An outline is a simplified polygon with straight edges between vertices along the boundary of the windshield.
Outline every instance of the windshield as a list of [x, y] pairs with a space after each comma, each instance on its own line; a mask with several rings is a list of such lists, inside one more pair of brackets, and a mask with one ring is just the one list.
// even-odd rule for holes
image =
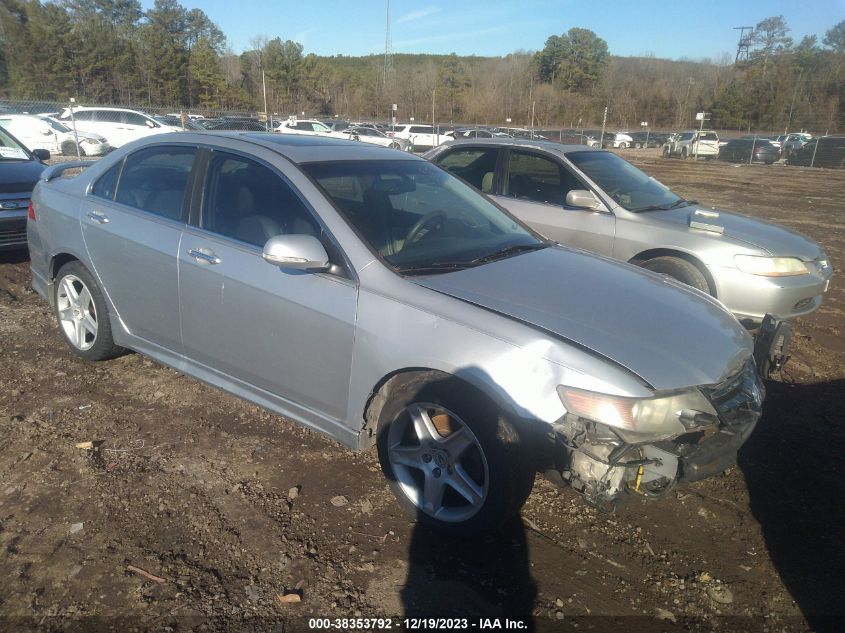
[[535, 235], [463, 182], [432, 164], [421, 161], [380, 161], [321, 162], [302, 165], [303, 169], [314, 179], [372, 250], [377, 252], [397, 271], [410, 274], [426, 274], [477, 265], [494, 258], [546, 246]]
[[70, 128], [59, 122], [49, 118], [44, 117], [42, 120], [55, 130], [64, 133], [71, 132]]
[[1, 125], [0, 128], [0, 160], [6, 161], [21, 160], [31, 160], [27, 149], [13, 138]]
[[566, 157], [625, 209], [635, 212], [649, 210], [665, 209], [681, 206], [685, 201], [659, 182], [614, 153], [599, 151], [567, 152]]

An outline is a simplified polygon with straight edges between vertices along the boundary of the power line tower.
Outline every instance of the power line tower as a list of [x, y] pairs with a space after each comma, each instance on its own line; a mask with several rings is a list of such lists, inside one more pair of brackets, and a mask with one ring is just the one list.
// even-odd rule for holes
[[[740, 30], [740, 33], [735, 61], [735, 64], [741, 61], [748, 61], [751, 41], [751, 32], [754, 28], [750, 26], [741, 26], [739, 27], [733, 27], [733, 30]], [[744, 34], [748, 30], [748, 35]]]
[[388, 76], [392, 71], [392, 66], [393, 60], [392, 45], [390, 29], [390, 9], [391, 1], [387, 0], [386, 21], [385, 49], [384, 56], [383, 83], [383, 90], [386, 91]]

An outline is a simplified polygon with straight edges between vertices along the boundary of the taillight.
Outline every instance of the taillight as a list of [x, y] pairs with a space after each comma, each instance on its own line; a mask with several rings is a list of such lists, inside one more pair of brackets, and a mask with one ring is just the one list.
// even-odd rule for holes
[[28, 219], [34, 221], [36, 221], [36, 216], [34, 207], [31, 200], [30, 199], [28, 206]]

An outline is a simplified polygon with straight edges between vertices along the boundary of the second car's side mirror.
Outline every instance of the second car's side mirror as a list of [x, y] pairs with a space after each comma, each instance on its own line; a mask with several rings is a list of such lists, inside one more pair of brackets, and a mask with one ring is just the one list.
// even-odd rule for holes
[[262, 257], [266, 262], [283, 268], [313, 272], [321, 272], [329, 269], [330, 265], [328, 254], [319, 240], [315, 236], [291, 234], [293, 235], [278, 235], [269, 239], [263, 248]]
[[602, 203], [591, 191], [585, 190], [570, 190], [566, 196], [566, 205], [577, 208], [593, 210], [598, 210], [602, 208]]
[[32, 150], [32, 154], [41, 161], [49, 160], [51, 155], [49, 151], [45, 149], [36, 149]]

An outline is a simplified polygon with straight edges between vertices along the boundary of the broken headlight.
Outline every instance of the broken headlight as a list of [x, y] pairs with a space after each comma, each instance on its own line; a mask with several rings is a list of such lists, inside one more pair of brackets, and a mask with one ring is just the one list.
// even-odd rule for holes
[[709, 400], [697, 389], [644, 398], [623, 397], [577, 389], [559, 385], [557, 391], [568, 413], [603, 424], [625, 432], [646, 436], [651, 440], [656, 437], [667, 438], [718, 422], [718, 415]]

